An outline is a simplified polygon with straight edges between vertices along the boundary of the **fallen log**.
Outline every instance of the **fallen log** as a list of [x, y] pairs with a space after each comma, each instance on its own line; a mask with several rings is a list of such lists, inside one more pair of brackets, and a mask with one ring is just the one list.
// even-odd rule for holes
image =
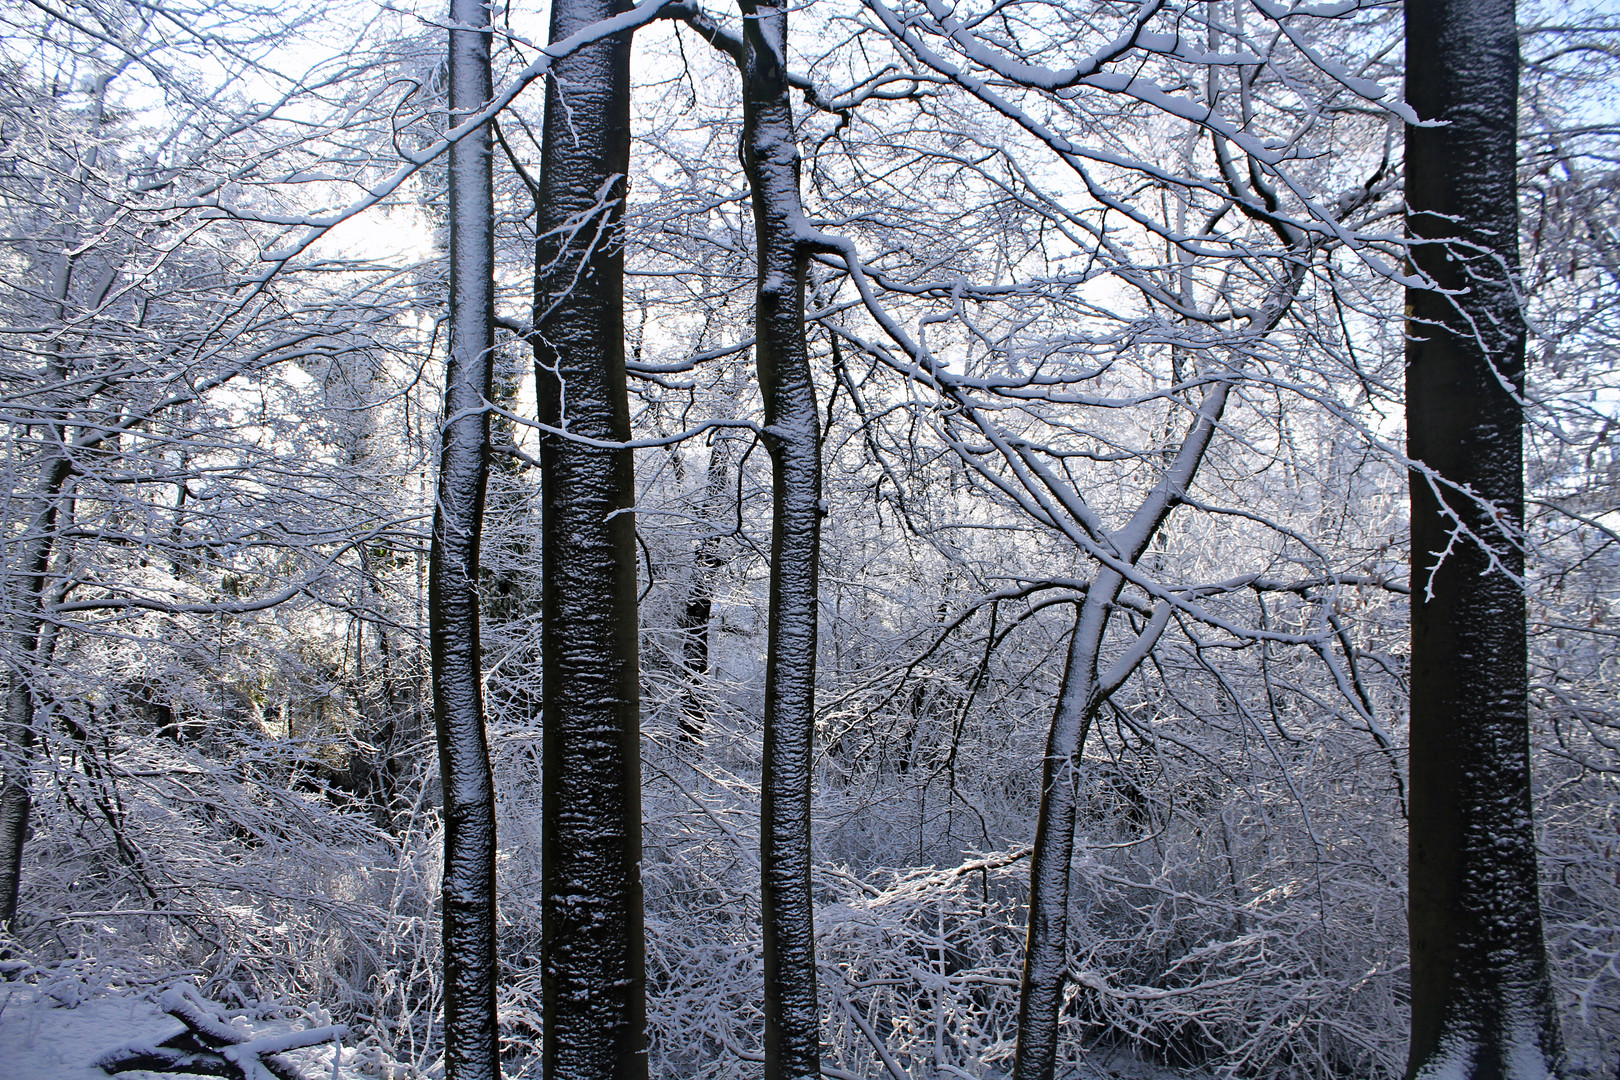
[[114, 1077], [138, 1071], [184, 1076], [214, 1076], [242, 1080], [307, 1080], [297, 1067], [281, 1056], [283, 1052], [340, 1040], [348, 1033], [345, 1025], [251, 1036], [234, 1027], [213, 1002], [208, 1001], [189, 985], [176, 984], [163, 992], [158, 1006], [185, 1025], [185, 1030], [159, 1042], [135, 1042], [109, 1052], [93, 1064]]

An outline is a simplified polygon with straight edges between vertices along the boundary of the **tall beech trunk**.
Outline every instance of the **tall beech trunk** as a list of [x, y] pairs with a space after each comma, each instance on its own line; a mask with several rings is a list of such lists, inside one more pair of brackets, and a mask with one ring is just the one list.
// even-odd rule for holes
[[[647, 1076], [641, 860], [639, 671], [632, 451], [608, 445], [630, 439], [624, 348], [622, 221], [629, 163], [629, 31], [593, 43], [556, 63], [547, 85], [539, 194], [534, 323], [539, 414], [550, 430], [541, 437], [543, 574], [543, 949], [544, 1067], [546, 1076], [571, 1080], [629, 1080]], [[555, 0], [550, 29], [552, 42], [629, 8], [625, 0]]]
[[757, 243], [756, 360], [766, 422], [764, 441], [772, 459], [773, 497], [769, 616], [761, 790], [761, 825], [765, 1075], [773, 1079], [820, 1076], [820, 1035], [811, 880], [811, 787], [821, 496], [820, 427], [804, 325], [804, 293], [809, 253], [802, 232], [799, 162], [785, 61], [787, 24], [785, 8], [742, 1], [743, 162], [750, 182]]
[[[1411, 476], [1412, 656], [1411, 662], [1409, 916], [1413, 1018], [1408, 1077], [1541, 1078], [1555, 1073], [1559, 1044], [1544, 949], [1532, 815], [1527, 702], [1527, 643], [1522, 551], [1514, 538], [1523, 521], [1522, 412], [1525, 330], [1514, 284], [1517, 273], [1516, 131], [1518, 48], [1513, 0], [1408, 0], [1406, 98], [1421, 118], [1445, 125], [1407, 127], [1406, 188], [1413, 265], [1437, 287], [1408, 289], [1407, 422], [1409, 455], [1442, 478], [1440, 494], [1420, 470]], [[1477, 539], [1457, 538], [1457, 520]]]
[[[435, 719], [444, 801], [444, 861], [442, 888], [446, 1069], [449, 1080], [498, 1080], [500, 1074], [496, 1014], [495, 822], [492, 778], [484, 725], [479, 634], [479, 548], [490, 453], [488, 399], [492, 391], [494, 303], [493, 282], [493, 212], [490, 129], [486, 124], [451, 147], [449, 164], [450, 314], [444, 412], [429, 575], [429, 619]], [[451, 0], [449, 42], [450, 126], [483, 108], [491, 95], [490, 32], [465, 28], [489, 26], [489, 10], [478, 0]]]
[[62, 492], [72, 472], [68, 456], [58, 448], [44, 461], [27, 528], [15, 547], [16, 568], [9, 591], [17, 607], [10, 620], [8, 648], [12, 651], [8, 665], [0, 756], [3, 778], [0, 782], [0, 927], [10, 928], [15, 918], [20, 888], [21, 864], [31, 810], [31, 769], [36, 735], [34, 725], [36, 702], [31, 683], [31, 661], [37, 652], [42, 632], [44, 588], [54, 545], [57, 511]]

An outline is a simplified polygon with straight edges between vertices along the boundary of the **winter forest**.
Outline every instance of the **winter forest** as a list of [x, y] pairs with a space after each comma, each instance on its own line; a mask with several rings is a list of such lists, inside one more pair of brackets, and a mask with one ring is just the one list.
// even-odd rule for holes
[[552, 0], [551, 7], [459, 0], [0, 0], [0, 543], [0, 1077], [11, 1080], [232, 1076], [281, 1080], [998, 1080], [1236, 1078], [1559, 1080], [1620, 1077], [1620, 9], [1603, 0], [1009, 0]]

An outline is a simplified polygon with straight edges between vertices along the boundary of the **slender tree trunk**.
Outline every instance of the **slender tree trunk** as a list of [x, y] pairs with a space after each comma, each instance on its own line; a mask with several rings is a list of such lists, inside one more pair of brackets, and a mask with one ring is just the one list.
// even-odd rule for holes
[[681, 638], [685, 685], [682, 702], [681, 732], [689, 741], [700, 742], [708, 725], [702, 694], [702, 683], [710, 669], [711, 620], [714, 590], [718, 574], [728, 560], [721, 550], [722, 534], [718, 528], [731, 481], [731, 438], [723, 434], [716, 437], [711, 449], [701, 508], [703, 524], [710, 530], [698, 541], [686, 602], [677, 623]]
[[16, 548], [17, 567], [11, 593], [17, 606], [11, 617], [3, 738], [0, 742], [0, 765], [4, 769], [0, 789], [0, 927], [10, 928], [15, 918], [19, 895], [21, 864], [31, 810], [31, 770], [33, 762], [35, 697], [31, 684], [31, 662], [37, 650], [43, 625], [43, 601], [46, 576], [54, 546], [58, 502], [71, 472], [68, 457], [57, 448], [44, 464], [28, 527]]
[[1513, 0], [1408, 0], [1406, 97], [1421, 118], [1445, 123], [1406, 129], [1406, 186], [1413, 265], [1437, 286], [1408, 291], [1407, 420], [1409, 455], [1440, 476], [1440, 493], [1420, 470], [1411, 476], [1412, 656], [1411, 660], [1409, 917], [1412, 981], [1410, 1077], [1541, 1078], [1555, 1073], [1560, 1052], [1544, 948], [1532, 816], [1528, 728], [1526, 611], [1520, 584], [1525, 559], [1516, 539], [1523, 522], [1522, 413], [1525, 331], [1515, 287], [1517, 268], [1516, 131], [1518, 48]]
[[[492, 389], [493, 308], [493, 212], [490, 133], [487, 124], [452, 147], [449, 164], [450, 314], [444, 412], [429, 578], [429, 618], [435, 718], [444, 800], [444, 862], [442, 886], [446, 1069], [449, 1080], [497, 1080], [500, 1075], [496, 1015], [495, 821], [491, 771], [484, 725], [479, 634], [479, 546], [489, 462], [489, 414], [484, 408]], [[491, 96], [490, 32], [468, 28], [489, 26], [489, 10], [478, 0], [452, 0], [450, 15], [450, 125], [481, 109]]]
[[[1170, 609], [1162, 603], [1137, 640], [1104, 672], [1099, 665], [1107, 627], [1126, 578], [1116, 569], [1105, 566], [1092, 578], [1075, 624], [1043, 762], [1042, 793], [1032, 858], [1028, 924], [1014, 1068], [1014, 1080], [1052, 1080], [1055, 1072], [1059, 1016], [1067, 973], [1067, 915], [1077, 804], [1075, 782], [1089, 728], [1099, 709], [1147, 655], [1165, 627]], [[1162, 479], [1142, 501], [1129, 523], [1109, 536], [1122, 561], [1135, 565], [1194, 479], [1223, 411], [1233, 383], [1223, 381], [1212, 385]], [[1283, 308], [1274, 303], [1268, 318], [1279, 318]]]
[[[553, 430], [541, 437], [543, 532], [543, 986], [545, 1074], [560, 1080], [632, 1080], [646, 1075], [640, 796], [640, 722], [633, 452], [579, 441], [622, 442], [630, 438], [624, 351], [622, 221], [629, 163], [629, 33], [624, 31], [558, 61], [548, 82], [539, 196], [534, 326], [540, 419]], [[553, 42], [629, 7], [625, 0], [555, 0], [549, 33]]]
[[1041, 798], [1032, 856], [1027, 937], [1021, 989], [1014, 1077], [1018, 1080], [1050, 1080], [1054, 1074], [1059, 1013], [1067, 977], [1067, 921], [1070, 887], [1070, 870], [1077, 812], [1076, 780], [1085, 741], [1100, 703], [1097, 697], [1098, 664], [1104, 633], [1123, 580], [1118, 574], [1106, 570], [1094, 580], [1075, 622], [1043, 763]]
[[[16, 560], [9, 591], [17, 605], [9, 615], [8, 633], [10, 650], [0, 744], [0, 927], [12, 926], [19, 897], [21, 861], [31, 814], [31, 771], [34, 753], [36, 701], [30, 681], [44, 623], [46, 575], [54, 552], [59, 503], [74, 469], [69, 451], [70, 425], [64, 422], [72, 407], [66, 394], [61, 401], [48, 402], [39, 420], [50, 447], [43, 453], [39, 479], [29, 510], [27, 527], [13, 547]], [[82, 163], [73, 168], [77, 182], [69, 185], [58, 254], [48, 263], [49, 307], [52, 320], [60, 327], [68, 318], [76, 272], [87, 254], [81, 246], [78, 226], [84, 189], [82, 181], [95, 172], [101, 153], [94, 143]], [[62, 352], [61, 337], [53, 334], [45, 374], [56, 388], [66, 387], [73, 373]], [[92, 82], [90, 118], [95, 129], [105, 120], [105, 95], [114, 75], [107, 74]], [[99, 443], [104, 433], [92, 433], [90, 443]]]
[[740, 0], [743, 23], [743, 159], [751, 187], [757, 246], [756, 359], [766, 421], [765, 440], [773, 466], [773, 518], [761, 801], [761, 825], [765, 1075], [773, 1080], [820, 1076], [820, 1035], [811, 879], [811, 787], [821, 496], [820, 429], [804, 324], [804, 293], [808, 258], [801, 227], [799, 164], [785, 63], [786, 9]]

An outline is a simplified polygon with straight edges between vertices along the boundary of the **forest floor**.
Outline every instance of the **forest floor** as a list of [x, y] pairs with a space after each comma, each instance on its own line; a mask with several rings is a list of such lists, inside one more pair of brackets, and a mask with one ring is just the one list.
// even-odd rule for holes
[[[0, 1080], [108, 1080], [108, 1075], [94, 1064], [104, 1054], [134, 1042], [159, 1042], [181, 1032], [185, 1025], [161, 1011], [148, 995], [129, 991], [87, 988], [81, 982], [68, 989], [43, 989], [27, 982], [0, 983]], [[1207, 1080], [1209, 1073], [1202, 1071], [1183, 1072], [1155, 1066], [1118, 1052], [1091, 1055], [1076, 1080]], [[334, 1071], [332, 1044], [285, 1052], [284, 1057], [299, 1068], [306, 1080], [372, 1080], [380, 1071], [374, 1067], [361, 1071], [359, 1054], [347, 1048]], [[299, 1021], [254, 1019], [233, 1015], [232, 1024], [254, 1037], [295, 1029]], [[160, 1074], [123, 1073], [127, 1076]]]

